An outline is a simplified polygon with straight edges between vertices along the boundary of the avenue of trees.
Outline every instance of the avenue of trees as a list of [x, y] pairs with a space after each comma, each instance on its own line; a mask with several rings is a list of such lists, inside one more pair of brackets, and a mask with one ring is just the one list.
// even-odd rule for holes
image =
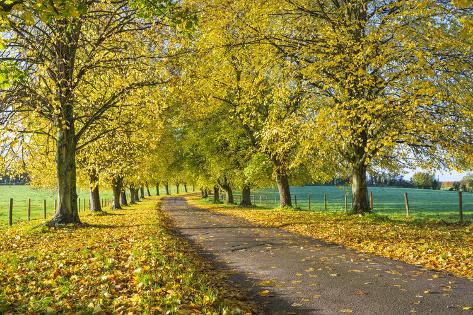
[[[418, 167], [426, 169], [452, 168], [470, 170], [473, 166], [473, 11], [471, 1], [409, 0], [321, 0], [208, 1], [90, 0], [0, 0], [0, 58], [1, 150], [2, 168], [14, 174], [28, 173], [33, 184], [58, 188], [59, 203], [50, 225], [80, 223], [77, 206], [77, 186], [90, 186], [92, 211], [100, 211], [100, 188], [109, 187], [114, 191], [113, 209], [148, 195], [168, 193], [170, 184], [184, 192], [195, 186], [203, 193], [225, 191], [227, 202], [234, 203], [233, 190], [242, 191], [241, 205], [251, 205], [251, 189], [278, 185], [281, 206], [291, 206], [290, 185], [313, 181], [322, 182], [337, 178], [347, 179], [352, 186], [353, 213], [369, 212], [367, 174], [382, 170], [397, 172]], [[132, 200], [126, 200], [125, 189], [130, 191]]]

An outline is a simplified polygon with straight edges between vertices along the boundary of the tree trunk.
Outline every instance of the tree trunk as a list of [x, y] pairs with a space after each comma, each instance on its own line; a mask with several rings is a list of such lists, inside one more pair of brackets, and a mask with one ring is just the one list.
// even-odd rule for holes
[[225, 200], [227, 204], [234, 204], [234, 200], [233, 191], [230, 185], [223, 185], [222, 187], [226, 194], [226, 200]]
[[69, 224], [81, 224], [78, 212], [76, 181], [76, 160], [77, 138], [75, 128], [74, 105], [74, 95], [73, 91], [74, 79], [74, 70], [78, 40], [81, 29], [81, 25], [77, 19], [73, 20], [67, 19], [60, 19], [56, 21], [58, 29], [55, 44], [50, 46], [53, 51], [54, 49], [55, 57], [52, 63], [54, 67], [53, 71], [54, 75], [53, 80], [57, 87], [57, 91], [55, 96], [58, 106], [59, 113], [53, 115], [57, 129], [56, 140], [56, 162], [58, 193], [58, 205], [53, 218], [47, 225], [51, 226]]
[[352, 211], [355, 213], [363, 213], [370, 212], [368, 197], [368, 190], [366, 178], [366, 166], [364, 166], [364, 163], [360, 163], [360, 165], [354, 167], [352, 171]]
[[206, 188], [203, 188], [202, 191], [202, 198], [204, 199], [208, 198], [208, 192]]
[[145, 197], [145, 192], [144, 187], [142, 184], [139, 189], [140, 197], [142, 199], [146, 198]]
[[117, 210], [122, 209], [121, 205], [120, 204], [121, 193], [122, 187], [122, 183], [123, 181], [121, 177], [117, 176], [118, 177], [113, 178], [112, 183], [113, 198], [112, 205], [112, 209]]
[[128, 206], [127, 198], [126, 193], [124, 189], [123, 188], [120, 192], [120, 202], [122, 206]]
[[[79, 217], [78, 212], [76, 184], [76, 143], [73, 119], [72, 121], [69, 126], [59, 126], [57, 134], [56, 157], [58, 188], [58, 205], [54, 217], [48, 224], [49, 226], [68, 224], [77, 224], [81, 223]], [[72, 116], [72, 104], [70, 110]]]
[[99, 180], [98, 176], [95, 170], [94, 171], [93, 169], [89, 175], [90, 184], [89, 188], [90, 196], [90, 210], [94, 212], [98, 212], [102, 211], [101, 204], [98, 179]]
[[288, 176], [287, 175], [283, 173], [278, 171], [276, 175], [276, 180], [280, 198], [280, 206], [283, 207], [287, 206], [291, 207], [292, 203], [290, 191]]
[[165, 185], [166, 195], [170, 195], [169, 187], [169, 183], [167, 181]]
[[249, 185], [246, 185], [242, 187], [242, 197], [241, 199], [240, 206], [250, 206], [252, 205], [251, 200], [251, 190]]
[[187, 185], [188, 184], [184, 183], [184, 190], [186, 194], [188, 192]]
[[89, 188], [90, 202], [90, 210], [94, 212], [98, 212], [102, 211], [100, 197], [99, 189], [99, 185], [98, 184], [94, 186]]
[[136, 197], [136, 195], [135, 188], [132, 186], [129, 187], [130, 195], [130, 204], [135, 204], [137, 202]]
[[218, 204], [216, 203], [220, 203], [220, 199], [219, 192], [220, 188], [218, 186], [214, 186], [214, 190], [213, 203]]
[[179, 183], [176, 183], [176, 193], [179, 194]]
[[156, 195], [159, 196], [160, 194], [160, 184], [158, 181], [156, 184]]
[[146, 188], [147, 194], [150, 198], [151, 195], [148, 182], [146, 182]]

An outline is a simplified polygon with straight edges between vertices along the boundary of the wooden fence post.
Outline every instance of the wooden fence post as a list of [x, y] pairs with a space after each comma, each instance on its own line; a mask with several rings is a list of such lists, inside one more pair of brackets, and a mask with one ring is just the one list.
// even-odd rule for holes
[[463, 223], [464, 222], [463, 213], [463, 204], [462, 191], [459, 191], [459, 211], [460, 219], [460, 223]]
[[44, 219], [48, 218], [47, 217], [46, 210], [46, 201], [45, 199], [43, 205], [43, 209]]
[[345, 193], [344, 197], [345, 201], [344, 199], [345, 203], [345, 212], [348, 212], [348, 197], [346, 193]]
[[311, 210], [311, 196], [309, 193], [308, 198], [308, 208], [310, 212]]
[[8, 214], [9, 226], [12, 226], [13, 224], [13, 198], [10, 198], [9, 210]]
[[295, 207], [297, 207], [297, 197], [298, 196], [294, 195], [294, 199]]
[[327, 195], [328, 194], [324, 193], [324, 209], [326, 212], [328, 208], [327, 201]]
[[29, 197], [28, 202], [28, 209], [27, 213], [28, 221], [29, 223], [31, 219], [31, 200]]
[[373, 211], [373, 192], [370, 192], [370, 210]]
[[409, 216], [410, 212], [409, 203], [408, 194], [407, 192], [405, 193], [404, 194], [405, 208], [406, 212], [406, 216]]

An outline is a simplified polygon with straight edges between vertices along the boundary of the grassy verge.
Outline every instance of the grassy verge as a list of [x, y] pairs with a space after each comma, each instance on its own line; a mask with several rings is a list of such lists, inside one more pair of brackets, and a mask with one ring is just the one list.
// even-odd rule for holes
[[149, 198], [137, 205], [121, 211], [114, 211], [104, 215], [86, 215], [81, 219], [90, 226], [81, 228], [70, 227], [58, 229], [49, 229], [41, 225], [34, 227], [21, 223], [11, 228], [2, 229], [0, 237], [0, 313], [128, 313], [186, 313], [190, 314], [213, 313], [225, 314], [248, 312], [248, 307], [239, 300], [239, 293], [228, 289], [219, 274], [197, 256], [186, 242], [169, 232], [167, 219], [156, 206], [158, 198]]
[[342, 213], [331, 213], [313, 212], [281, 209], [242, 208], [237, 206], [213, 205], [194, 196], [188, 198], [189, 202], [199, 207], [207, 208], [217, 212], [244, 218], [258, 225], [283, 228], [288, 231], [343, 245], [357, 250], [399, 260], [433, 269], [446, 271], [473, 280], [473, 225], [467, 225], [451, 224], [439, 221], [430, 221], [411, 219], [392, 219], [378, 215], [353, 216]]

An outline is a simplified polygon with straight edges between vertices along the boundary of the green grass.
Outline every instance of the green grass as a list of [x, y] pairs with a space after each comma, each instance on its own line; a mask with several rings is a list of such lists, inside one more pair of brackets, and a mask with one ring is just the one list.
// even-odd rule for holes
[[[57, 199], [56, 191], [51, 189], [34, 188], [28, 185], [18, 185], [14, 186], [0, 185], [0, 226], [8, 223], [8, 214], [10, 199], [13, 198], [13, 223], [21, 221], [27, 220], [28, 199], [31, 199], [31, 220], [43, 219], [44, 200], [46, 200], [46, 212], [48, 217], [54, 213], [54, 209], [55, 199]], [[88, 190], [80, 189], [78, 193], [81, 205], [81, 212], [86, 201], [86, 210], [88, 210], [88, 203], [89, 197]], [[112, 195], [110, 191], [103, 191], [101, 194], [101, 198], [105, 198], [111, 201]]]
[[[405, 215], [404, 198], [404, 193], [408, 192], [411, 215], [418, 217], [423, 217], [431, 219], [440, 219], [448, 221], [457, 221], [459, 217], [458, 204], [458, 192], [405, 188], [383, 187], [370, 187], [368, 191], [373, 193], [373, 201], [375, 213], [384, 214], [393, 217]], [[347, 187], [323, 186], [305, 186], [303, 187], [291, 187], [291, 193], [294, 206], [297, 199], [297, 207], [303, 210], [309, 210], [309, 194], [311, 202], [310, 206], [311, 210], [324, 211], [324, 196], [326, 193], [327, 199], [327, 211], [345, 211], [345, 194], [347, 194], [348, 208], [351, 204], [351, 190]], [[252, 193], [256, 205], [271, 208], [278, 206], [279, 196], [276, 188], [271, 189], [255, 190]], [[463, 192], [463, 208], [465, 220], [473, 220], [473, 193], [469, 193]], [[234, 195], [237, 203], [241, 197], [238, 192]]]
[[[44, 218], [44, 200], [46, 200], [46, 209], [47, 217], [51, 217], [54, 212], [54, 205], [57, 198], [57, 192], [52, 189], [35, 188], [28, 185], [0, 185], [0, 226], [8, 225], [8, 214], [10, 198], [13, 198], [13, 223], [27, 220], [28, 199], [31, 199], [31, 220], [39, 220]], [[87, 212], [89, 208], [89, 193], [88, 189], [79, 189], [78, 194], [80, 201], [80, 209], [82, 214], [84, 207], [84, 200], [86, 204], [85, 208]], [[113, 197], [111, 191], [102, 187], [100, 194], [101, 198], [111, 201]], [[170, 184], [170, 194], [176, 194], [176, 187]], [[150, 193], [155, 196], [155, 186], [150, 186]], [[161, 194], [165, 193], [164, 186], [159, 189]], [[130, 201], [129, 191], [127, 189], [127, 197]], [[180, 192], [183, 192], [184, 188], [181, 184]], [[193, 186], [188, 186], [190, 192]]]

